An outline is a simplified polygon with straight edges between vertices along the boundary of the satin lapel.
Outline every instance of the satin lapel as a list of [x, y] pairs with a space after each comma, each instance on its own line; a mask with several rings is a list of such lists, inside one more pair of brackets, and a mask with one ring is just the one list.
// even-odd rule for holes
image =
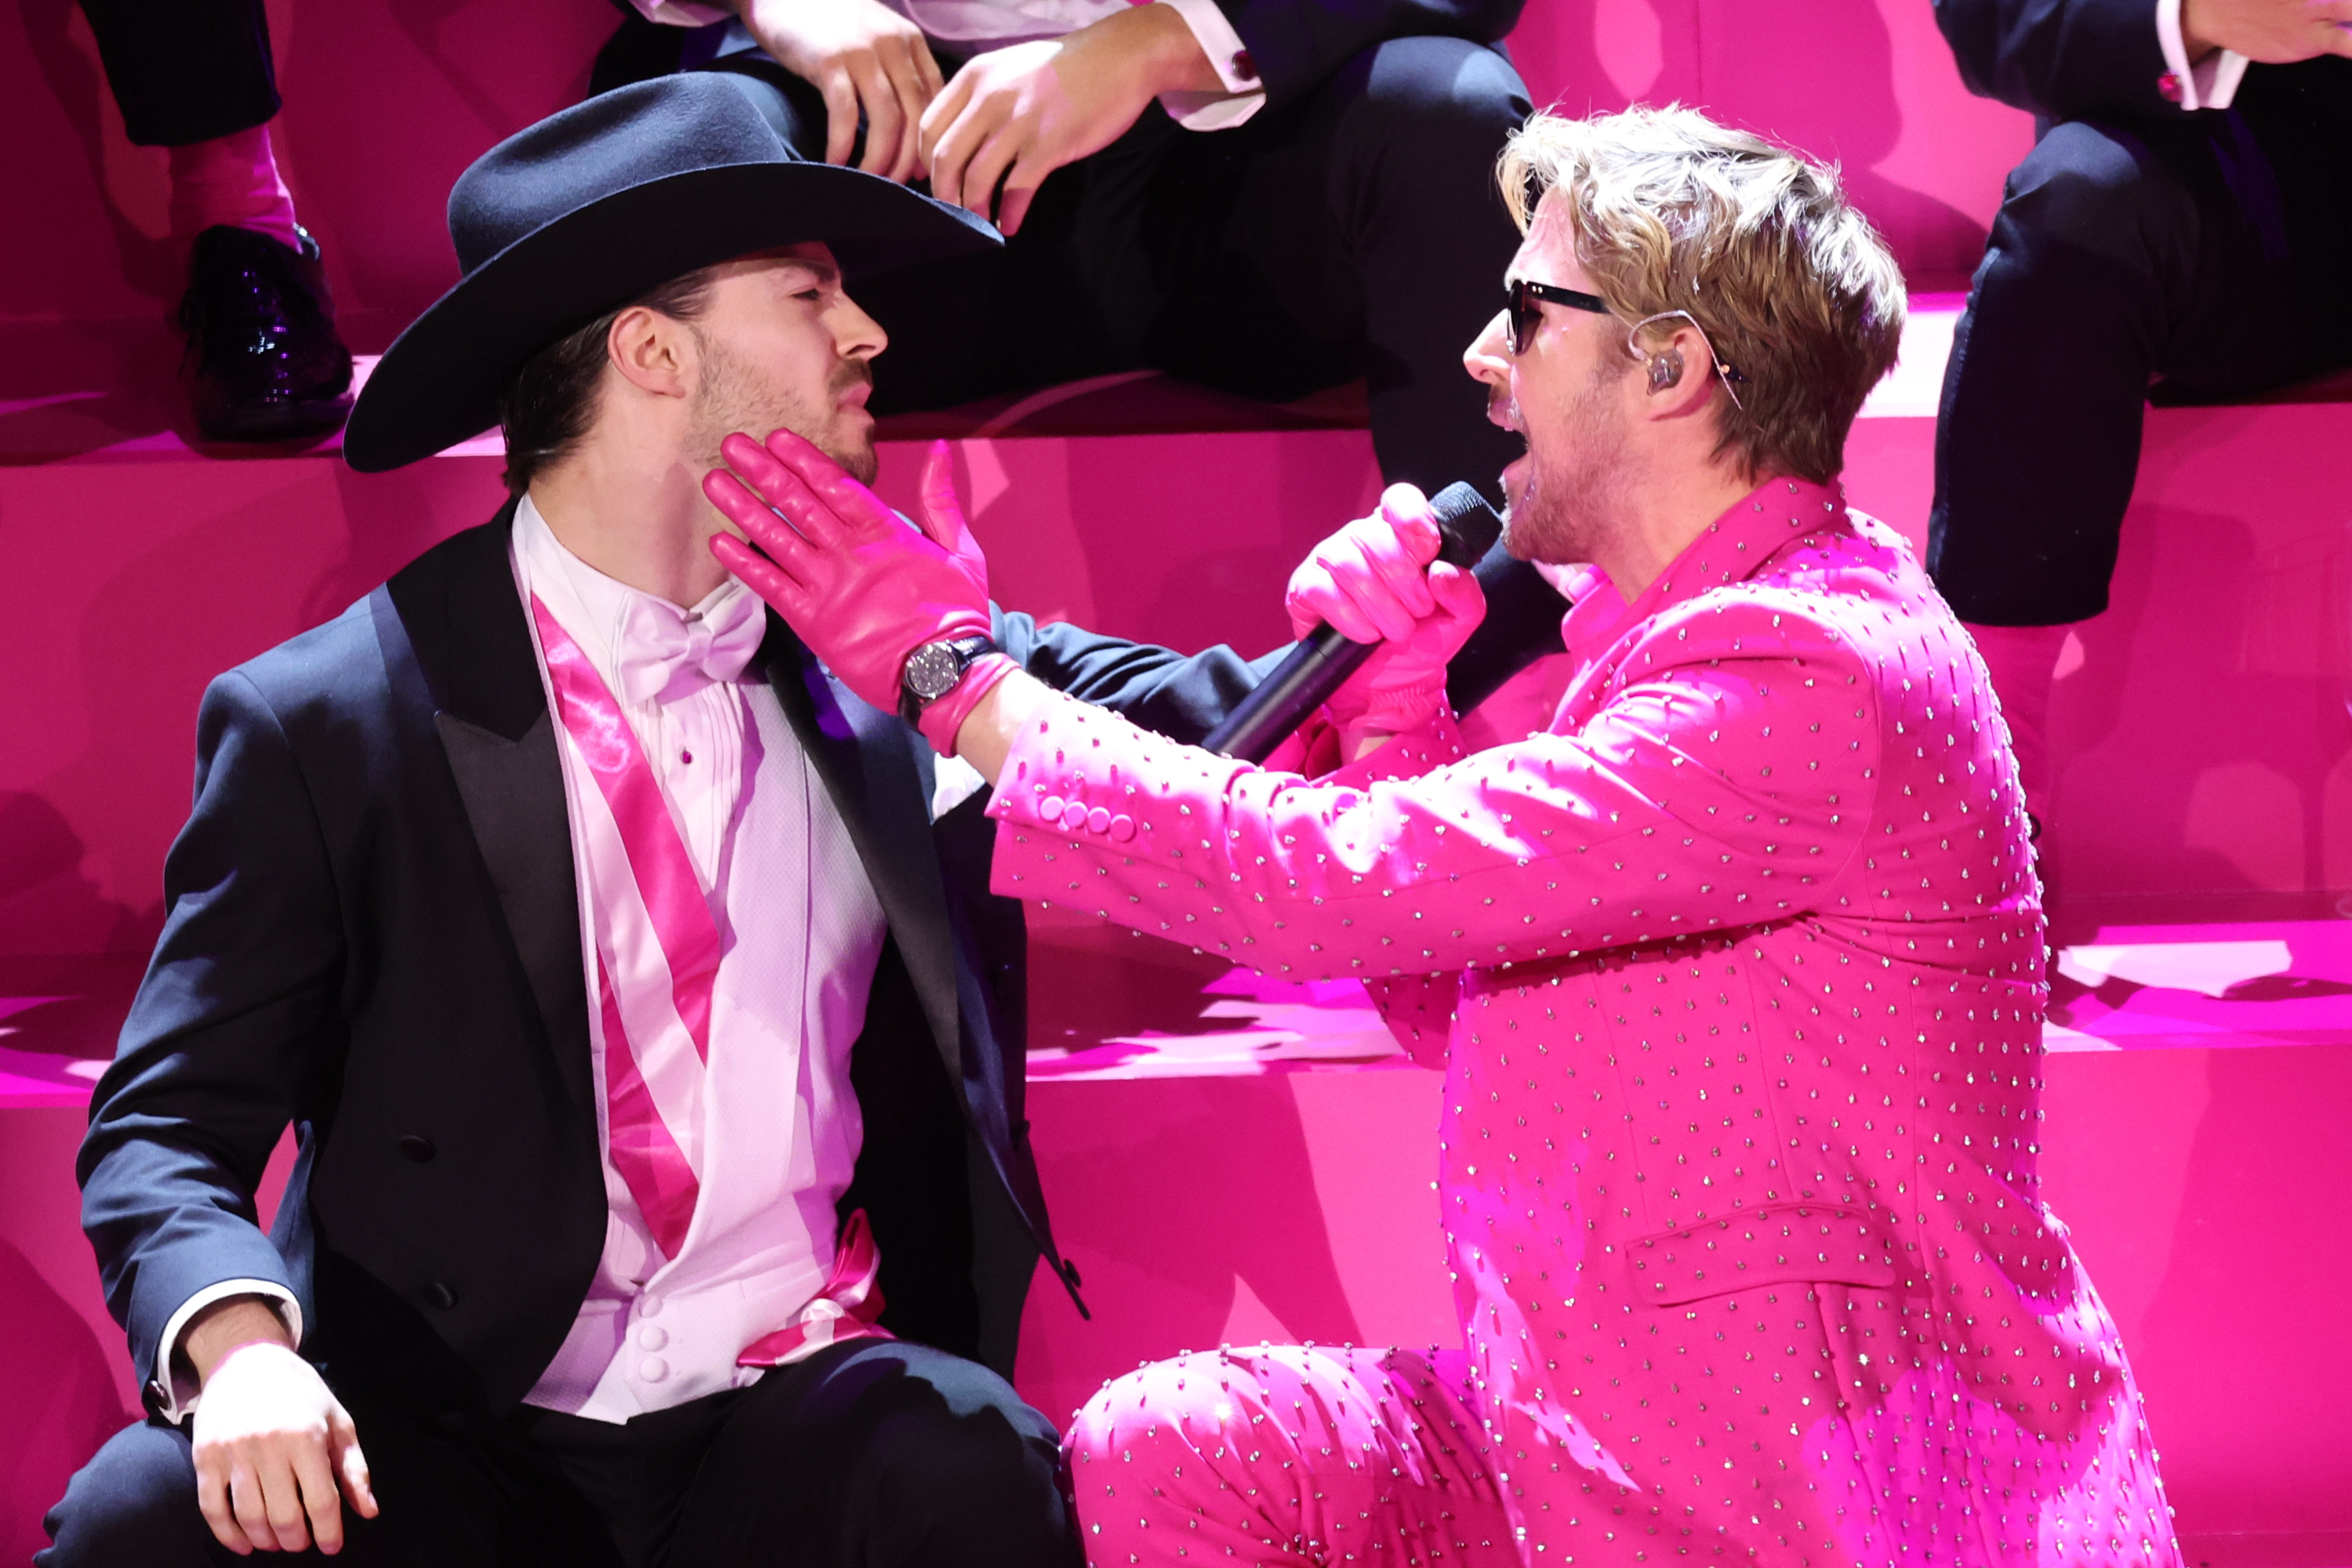
[[487, 867], [530, 994], [563, 1083], [583, 1107], [593, 1102], [587, 1004], [572, 847], [556, 740], [509, 558], [512, 505], [488, 525], [454, 537], [396, 575], [385, 589], [422, 680], [473, 837]]
[[955, 936], [929, 822], [929, 748], [896, 717], [871, 707], [835, 683], [772, 612], [761, 656], [785, 713], [844, 820], [884, 911], [952, 1081], [963, 1082]]

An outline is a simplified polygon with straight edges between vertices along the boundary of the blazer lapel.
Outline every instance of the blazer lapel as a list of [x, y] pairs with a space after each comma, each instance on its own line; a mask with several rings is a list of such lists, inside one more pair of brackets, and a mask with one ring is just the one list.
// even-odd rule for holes
[[835, 683], [772, 611], [763, 648], [769, 680], [851, 836], [896, 940], [952, 1082], [961, 1085], [963, 1076], [955, 933], [929, 822], [929, 750], [895, 716], [875, 709]]
[[586, 993], [572, 847], [556, 739], [509, 558], [512, 503], [488, 525], [457, 535], [394, 576], [386, 589], [433, 704], [432, 716], [560, 1075], [583, 1105], [593, 1102]]

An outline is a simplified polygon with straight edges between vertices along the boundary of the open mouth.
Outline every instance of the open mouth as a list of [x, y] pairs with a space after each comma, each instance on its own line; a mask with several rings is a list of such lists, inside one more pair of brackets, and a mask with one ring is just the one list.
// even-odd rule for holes
[[1486, 414], [1490, 423], [1518, 435], [1524, 439], [1526, 435], [1524, 420], [1516, 397], [1505, 392], [1498, 391], [1489, 399]]

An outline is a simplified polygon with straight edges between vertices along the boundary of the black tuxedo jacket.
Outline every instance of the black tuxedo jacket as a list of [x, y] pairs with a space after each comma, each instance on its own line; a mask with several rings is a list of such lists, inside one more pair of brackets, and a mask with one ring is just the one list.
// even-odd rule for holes
[[[2187, 112], [2164, 97], [2158, 85], [2167, 68], [2156, 28], [2157, 0], [1935, 0], [1936, 16], [1971, 91], [2027, 110], [2047, 120], [2179, 117]], [[2329, 57], [2293, 65], [2251, 65], [2233, 102], [2290, 102], [2326, 119], [2352, 122], [2352, 60]]]
[[[572, 853], [554, 734], [508, 561], [512, 510], [433, 549], [339, 617], [218, 678], [202, 702], [194, 810], [166, 860], [166, 927], [99, 1089], [78, 1171], [106, 1294], [144, 1379], [169, 1316], [199, 1289], [244, 1277], [280, 1283], [302, 1304], [306, 1353], [332, 1378], [457, 1430], [517, 1405], [565, 1338], [596, 1268], [606, 1228]], [[761, 666], [856, 843], [890, 929], [852, 1066], [866, 1132], [847, 1208], [867, 1209], [882, 1251], [887, 1327], [1011, 1373], [1021, 1303], [1040, 1251], [1076, 1286], [1055, 1249], [1023, 1116], [1024, 935], [1020, 906], [986, 891], [992, 833], [982, 795], [931, 822], [932, 752], [911, 730], [846, 692], [772, 616]], [[1255, 680], [1252, 668], [1224, 648], [1192, 658], [999, 613], [999, 641], [1035, 675], [1170, 734], [1197, 740]], [[290, 1121], [300, 1153], [270, 1236], [257, 1227], [253, 1194], [274, 1145]]]

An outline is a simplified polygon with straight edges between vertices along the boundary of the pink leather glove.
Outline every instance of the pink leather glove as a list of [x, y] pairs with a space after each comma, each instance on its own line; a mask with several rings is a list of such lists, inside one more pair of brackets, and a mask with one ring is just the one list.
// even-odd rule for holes
[[1343, 750], [1353, 755], [1352, 740], [1416, 729], [1434, 712], [1444, 689], [1446, 666], [1484, 617], [1484, 595], [1473, 575], [1435, 560], [1442, 540], [1426, 498], [1412, 485], [1396, 484], [1383, 493], [1379, 512], [1349, 523], [1315, 547], [1291, 577], [1286, 602], [1295, 635], [1302, 637], [1327, 623], [1354, 640], [1381, 645], [1327, 703], [1327, 715], [1343, 732]]
[[985, 560], [955, 505], [945, 443], [937, 443], [927, 459], [919, 531], [812, 445], [790, 431], [777, 430], [761, 445], [738, 433], [721, 443], [728, 469], [714, 469], [703, 478], [704, 494], [765, 553], [765, 558], [729, 534], [715, 535], [709, 546], [717, 558], [782, 615], [820, 660], [863, 700], [887, 711], [898, 710], [905, 659], [922, 643], [991, 632]]

